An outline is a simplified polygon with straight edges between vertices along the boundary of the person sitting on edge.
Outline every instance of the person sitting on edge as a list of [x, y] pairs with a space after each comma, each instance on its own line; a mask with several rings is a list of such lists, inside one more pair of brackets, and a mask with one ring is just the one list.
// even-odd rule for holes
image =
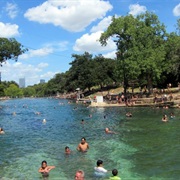
[[74, 179], [77, 180], [84, 180], [85, 174], [83, 170], [80, 170], [76, 171], [76, 173]]
[[163, 122], [167, 122], [168, 120], [168, 119], [167, 115], [163, 115], [162, 120]]
[[84, 136], [81, 140], [81, 144], [80, 142], [77, 148], [77, 150], [83, 152], [87, 152], [87, 151], [89, 148], [89, 146], [87, 142], [86, 141], [85, 137]]
[[0, 128], [0, 134], [5, 134], [5, 133], [3, 129], [4, 128]]
[[114, 175], [108, 179], [113, 180], [121, 180], [121, 178], [117, 176], [118, 174], [118, 170], [117, 169], [113, 169], [112, 171], [112, 175]]
[[109, 128], [105, 128], [105, 133], [108, 134], [118, 134], [116, 132], [112, 131], [109, 130]]
[[39, 172], [41, 173], [43, 177], [48, 177], [49, 175], [50, 170], [54, 169], [56, 167], [54, 166], [47, 166], [47, 162], [44, 160], [43, 162], [42, 160], [41, 166], [38, 171]]
[[98, 160], [96, 164], [98, 165], [95, 167], [94, 166], [95, 173], [94, 171], [95, 176], [101, 178], [99, 177], [103, 177], [107, 175], [105, 174], [109, 171], [107, 170], [103, 167], [103, 161], [102, 160]]
[[67, 154], [67, 155], [71, 153], [71, 151], [69, 147], [67, 145], [65, 148], [65, 154]]

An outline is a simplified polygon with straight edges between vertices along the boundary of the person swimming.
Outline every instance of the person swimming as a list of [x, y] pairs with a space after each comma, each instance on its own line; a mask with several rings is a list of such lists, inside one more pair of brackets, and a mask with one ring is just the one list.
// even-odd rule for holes
[[109, 170], [106, 170], [103, 166], [103, 161], [102, 160], [98, 160], [96, 164], [98, 165], [95, 167], [94, 168], [95, 172], [94, 173], [95, 177], [101, 178], [105, 177], [108, 171]]
[[71, 152], [70, 148], [67, 146], [65, 148], [65, 154], [69, 155]]
[[116, 132], [112, 131], [109, 130], [109, 128], [105, 128], [105, 133], [108, 134], [118, 134]]
[[126, 115], [126, 117], [132, 117], [132, 113], [131, 112], [127, 112]]
[[170, 117], [171, 119], [175, 118], [175, 116], [173, 112], [171, 112]]
[[4, 128], [0, 128], [0, 134], [5, 134], [5, 133], [3, 129]]
[[168, 118], [166, 114], [164, 116], [163, 114], [162, 120], [163, 122], [167, 122], [168, 120]]
[[43, 177], [48, 177], [49, 175], [50, 170], [54, 169], [56, 167], [54, 166], [48, 166], [46, 161], [44, 161], [46, 160], [42, 161], [41, 166], [38, 171], [39, 172], [41, 173]]
[[85, 137], [84, 139], [84, 136], [81, 140], [81, 141], [78, 146], [77, 149], [79, 151], [83, 152], [87, 152], [87, 151], [89, 148], [88, 142], [87, 144]]

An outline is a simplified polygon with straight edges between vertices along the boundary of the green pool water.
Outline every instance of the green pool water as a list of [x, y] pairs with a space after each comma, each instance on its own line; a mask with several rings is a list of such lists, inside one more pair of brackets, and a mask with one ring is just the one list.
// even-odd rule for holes
[[[94, 168], [98, 159], [104, 160], [104, 168], [111, 170], [115, 168], [118, 169], [121, 179], [132, 179], [143, 180], [150, 179], [154, 180], [167, 179], [179, 179], [180, 175], [180, 159], [179, 155], [180, 147], [180, 113], [179, 109], [156, 109], [148, 107], [140, 108], [111, 107], [103, 108], [90, 108], [81, 104], [70, 103], [66, 100], [50, 99], [15, 99], [17, 100], [0, 101], [0, 125], [5, 130], [5, 134], [0, 136], [0, 179], [5, 180], [13, 179], [24, 180], [38, 180], [43, 178], [38, 170], [43, 160], [47, 161], [49, 165], [56, 165], [55, 169], [51, 170], [48, 180], [73, 180], [76, 170], [80, 169], [84, 170], [86, 179], [87, 180], [95, 179], [94, 174]], [[77, 152], [76, 148], [82, 137], [85, 137], [90, 147], [89, 151], [86, 153]], [[175, 113], [175, 118], [166, 123], [161, 122], [162, 114], [170, 115], [171, 111]], [[65, 146], [69, 146], [73, 153], [68, 156], [64, 154], [64, 150]], [[118, 134], [105, 134], [104, 130], [107, 126]], [[134, 116], [132, 118], [128, 118], [124, 115], [130, 110]], [[85, 125], [81, 124], [81, 119], [85, 119]], [[111, 176], [111, 172], [108, 172], [106, 179]], [[39, 116], [34, 112], [42, 112]], [[46, 124], [42, 123], [43, 119], [46, 119]]]

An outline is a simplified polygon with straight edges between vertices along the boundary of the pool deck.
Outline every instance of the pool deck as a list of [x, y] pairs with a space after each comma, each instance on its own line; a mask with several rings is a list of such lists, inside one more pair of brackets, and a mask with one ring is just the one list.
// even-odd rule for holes
[[136, 104], [136, 103], [130, 106], [125, 105], [127, 104], [122, 103], [122, 104], [118, 103], [114, 103], [98, 102], [90, 102], [92, 103], [88, 106], [91, 107], [161, 107], [166, 106], [176, 108], [180, 108], [180, 106], [177, 105], [180, 104], [180, 100], [177, 101], [169, 101], [157, 103], [140, 103]]

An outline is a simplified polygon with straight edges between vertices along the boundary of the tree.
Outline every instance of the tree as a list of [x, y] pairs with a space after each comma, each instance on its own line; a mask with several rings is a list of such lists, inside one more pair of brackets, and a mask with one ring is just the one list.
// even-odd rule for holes
[[18, 60], [18, 56], [24, 53], [24, 52], [28, 50], [29, 49], [25, 48], [18, 42], [13, 38], [8, 39], [6, 38], [2, 38], [1, 36], [0, 41], [0, 64], [2, 67], [2, 63], [6, 61], [6, 60], [10, 60], [11, 59], [16, 61]]
[[77, 88], [81, 88], [79, 89], [85, 90], [87, 87], [89, 91], [91, 87], [95, 84], [93, 76], [93, 70], [92, 55], [87, 52], [86, 52], [82, 55], [73, 54], [72, 56], [74, 59], [75, 60], [70, 63], [71, 67], [68, 72], [67, 75], [68, 77], [66, 82], [68, 87], [70, 88], [68, 89], [73, 91]]
[[170, 33], [170, 34], [167, 39], [166, 44], [166, 53], [167, 67], [167, 71], [163, 74], [167, 76], [165, 77], [170, 77], [169, 81], [172, 83], [177, 84], [180, 80], [180, 36], [177, 35], [179, 34], [174, 33]]
[[22, 89], [23, 93], [24, 96], [27, 97], [31, 97], [36, 95], [36, 92], [34, 87], [27, 87]]
[[106, 45], [109, 38], [112, 37], [116, 43], [117, 47], [117, 60], [118, 62], [116, 71], [118, 75], [120, 80], [123, 80], [124, 86], [124, 94], [129, 86], [129, 81], [140, 79], [140, 83], [145, 80], [149, 91], [152, 87], [154, 82], [159, 78], [164, 69], [165, 65], [165, 51], [164, 44], [166, 33], [164, 24], [160, 24], [157, 16], [152, 13], [147, 12], [136, 17], [136, 18], [131, 15], [126, 16], [117, 18], [113, 17], [112, 22], [105, 32], [100, 36], [100, 42], [102, 45]]
[[102, 88], [103, 86], [111, 84], [111, 85], [115, 82], [116, 82], [115, 76], [114, 73], [116, 61], [112, 59], [108, 59], [103, 57], [102, 55], [97, 55], [99, 56], [95, 56], [93, 60], [94, 62], [94, 69], [93, 67], [94, 71], [95, 79], [96, 85], [98, 85]]
[[13, 97], [11, 98], [22, 97], [23, 96], [23, 92], [22, 91], [19, 87], [14, 84], [10, 84], [10, 86], [4, 90], [6, 96]]

